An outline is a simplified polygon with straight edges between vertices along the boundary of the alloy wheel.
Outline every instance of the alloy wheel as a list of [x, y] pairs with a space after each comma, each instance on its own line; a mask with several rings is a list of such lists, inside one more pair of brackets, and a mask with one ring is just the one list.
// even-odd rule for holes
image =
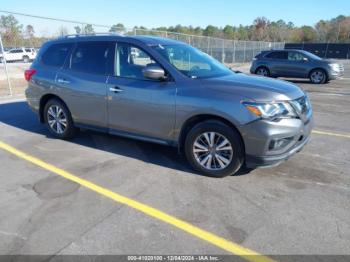
[[269, 74], [267, 69], [265, 68], [259, 68], [256, 73], [258, 75], [264, 76], [268, 76], [268, 74]]
[[312, 82], [315, 83], [321, 83], [323, 80], [325, 76], [323, 72], [318, 70], [317, 70], [313, 72], [312, 72], [310, 77], [311, 77]]
[[64, 133], [66, 131], [67, 127], [67, 117], [65, 113], [61, 107], [57, 105], [52, 105], [48, 108], [47, 113], [47, 121], [51, 129], [56, 133], [60, 135]]
[[229, 140], [223, 135], [216, 132], [206, 132], [199, 135], [195, 140], [193, 146], [193, 154], [195, 158], [199, 165], [208, 170], [220, 170], [224, 169], [232, 162], [233, 154], [233, 149], [231, 144]]

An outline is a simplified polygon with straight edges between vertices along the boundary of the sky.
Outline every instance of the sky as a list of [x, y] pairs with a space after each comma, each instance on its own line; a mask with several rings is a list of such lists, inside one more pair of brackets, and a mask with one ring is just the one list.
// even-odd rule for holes
[[[61, 0], [57, 1], [41, 0], [30, 1], [16, 0], [0, 0], [0, 10], [10, 11], [85, 22], [110, 25], [118, 23], [122, 23], [129, 28], [142, 25], [151, 28], [163, 26], [174, 26], [179, 24], [205, 27], [210, 24], [221, 27], [228, 25], [251, 24], [257, 16], [264, 16], [273, 21], [281, 19], [293, 22], [296, 26], [307, 25], [313, 25], [321, 19], [328, 20], [341, 14], [350, 16], [350, 0], [291, 0], [287, 1], [281, 0], [179, 0], [101, 0]], [[36, 32], [40, 33], [50, 32], [58, 27], [58, 23], [31, 18], [16, 16], [22, 25], [32, 24]], [[73, 28], [73, 24], [66, 26]], [[106, 31], [102, 27], [100, 31]]]

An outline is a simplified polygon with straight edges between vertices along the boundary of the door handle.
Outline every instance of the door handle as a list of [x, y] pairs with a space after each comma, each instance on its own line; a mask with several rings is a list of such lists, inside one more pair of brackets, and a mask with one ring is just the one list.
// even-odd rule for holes
[[122, 92], [125, 90], [118, 88], [120, 87], [112, 87], [109, 89], [111, 92], [118, 93]]
[[57, 81], [58, 83], [65, 84], [69, 84], [70, 82], [70, 81], [60, 78], [58, 78]]

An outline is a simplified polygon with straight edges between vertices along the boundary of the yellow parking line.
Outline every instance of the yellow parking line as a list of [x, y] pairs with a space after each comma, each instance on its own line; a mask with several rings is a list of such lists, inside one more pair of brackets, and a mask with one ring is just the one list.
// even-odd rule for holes
[[337, 137], [350, 138], [350, 135], [346, 134], [335, 133], [331, 132], [317, 130], [313, 130], [312, 133], [322, 135], [335, 136]]
[[262, 255], [254, 251], [239, 245], [200, 228], [193, 225], [145, 204], [111, 191], [90, 181], [78, 177], [66, 171], [25, 153], [5, 143], [0, 141], [0, 148], [18, 157], [34, 164], [53, 173], [65, 178], [108, 198], [137, 210], [147, 215], [169, 224], [188, 233], [214, 245], [235, 255], [237, 255], [249, 261], [256, 262], [270, 262], [275, 261], [270, 258]]

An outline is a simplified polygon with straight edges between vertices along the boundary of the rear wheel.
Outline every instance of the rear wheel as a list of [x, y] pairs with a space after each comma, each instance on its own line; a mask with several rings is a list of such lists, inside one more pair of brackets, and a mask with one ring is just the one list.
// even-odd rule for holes
[[68, 139], [74, 136], [77, 130], [77, 129], [74, 125], [71, 115], [68, 109], [60, 100], [56, 99], [50, 99], [46, 104], [44, 110], [44, 119], [47, 126], [51, 134], [58, 138], [63, 139]]
[[234, 129], [219, 121], [215, 120], [209, 120], [198, 124], [191, 129], [187, 135], [185, 142], [185, 148], [186, 158], [194, 169], [205, 175], [213, 177], [222, 177], [235, 174], [241, 167], [244, 161], [243, 144], [239, 135]]
[[270, 76], [270, 72], [268, 68], [264, 67], [260, 67], [256, 69], [255, 74], [263, 76], [268, 77]]
[[324, 70], [320, 69], [314, 69], [310, 74], [310, 81], [315, 84], [324, 84], [327, 80], [327, 76]]

